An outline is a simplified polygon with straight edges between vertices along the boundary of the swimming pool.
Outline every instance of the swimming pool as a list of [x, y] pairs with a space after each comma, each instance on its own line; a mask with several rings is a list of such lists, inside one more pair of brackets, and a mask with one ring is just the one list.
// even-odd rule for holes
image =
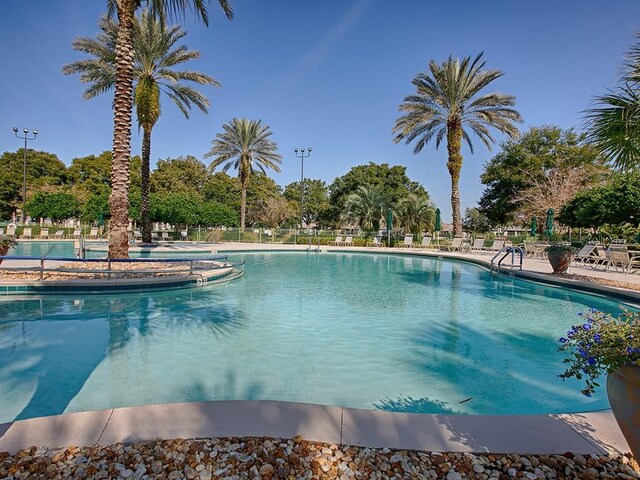
[[605, 392], [601, 390], [593, 398], [582, 397], [575, 382], [563, 382], [556, 376], [564, 369], [556, 342], [577, 319], [577, 312], [593, 307], [616, 314], [621, 309], [617, 301], [491, 274], [483, 269], [468, 263], [402, 255], [330, 253], [242, 253], [229, 259], [246, 259], [245, 277], [223, 286], [174, 291], [92, 296], [75, 295], [10, 298], [0, 300], [0, 422], [68, 412], [157, 403], [238, 399], [270, 399], [362, 408], [429, 413], [504, 414], [558, 413], [608, 408]]
[[[13, 256], [50, 257], [76, 258], [76, 250], [73, 240], [56, 241], [19, 241], [18, 244], [10, 249], [7, 255]], [[202, 248], [208, 244], [191, 244], [195, 248], [189, 248], [189, 244], [179, 243], [177, 248], [170, 251], [142, 251], [129, 250], [130, 257], [135, 258], [145, 258], [187, 256], [196, 257], [212, 255], [210, 251], [197, 250]], [[98, 258], [107, 256], [107, 246], [106, 242], [92, 242], [90, 241], [86, 243], [86, 258]]]

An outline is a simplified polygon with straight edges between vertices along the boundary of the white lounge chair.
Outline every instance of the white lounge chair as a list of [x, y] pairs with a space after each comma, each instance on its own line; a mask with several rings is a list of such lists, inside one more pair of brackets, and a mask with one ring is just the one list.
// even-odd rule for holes
[[170, 241], [173, 239], [169, 236], [169, 232], [164, 231], [161, 235], [161, 239], [164, 241]]
[[134, 241], [135, 240], [139, 240], [143, 237], [141, 237], [141, 233], [140, 229], [134, 229], [133, 234]]
[[337, 235], [334, 241], [330, 241], [329, 244], [330, 245], [341, 245], [343, 241], [343, 236], [341, 235]]
[[461, 251], [462, 249], [462, 241], [463, 241], [462, 237], [454, 237], [452, 241], [451, 245], [447, 246], [448, 251]]
[[612, 266], [618, 271], [619, 266], [625, 274], [630, 273], [633, 268], [640, 268], [640, 255], [632, 256], [631, 257], [625, 245], [619, 244], [610, 244], [608, 252], [608, 258], [609, 256], [608, 264], [605, 270], [607, 270]]
[[410, 235], [406, 235], [405, 234], [403, 243], [398, 245], [400, 247], [412, 248], [413, 246], [413, 236], [411, 233]]
[[49, 237], [49, 230], [47, 229], [41, 229], [41, 231], [39, 237], [39, 238], [44, 239], [48, 239]]
[[433, 248], [433, 246], [431, 244], [432, 237], [430, 236], [423, 236], [422, 241], [418, 246], [420, 248]]
[[92, 228], [91, 229], [89, 235], [88, 234], [87, 238], [92, 239], [98, 239], [98, 228], [96, 227]]
[[7, 226], [7, 231], [6, 235], [10, 237], [15, 237], [16, 235], [16, 229], [15, 225], [14, 227], [9, 226], [8, 228]]
[[53, 237], [57, 239], [63, 239], [64, 237], [64, 230], [60, 229], [54, 233]]
[[484, 244], [485, 240], [484, 237], [477, 237], [474, 241], [473, 245], [471, 246], [471, 250], [474, 251], [480, 251], [484, 249]]
[[79, 228], [75, 228], [72, 237], [75, 238], [80, 238], [82, 235], [81, 229]]
[[381, 236], [374, 236], [372, 242], [368, 242], [367, 245], [368, 246], [379, 247], [383, 247], [384, 245], [381, 240]]
[[573, 260], [576, 266], [581, 265], [590, 264], [595, 261], [599, 258], [596, 252], [597, 242], [589, 242], [582, 247], [582, 248], [575, 256]]
[[22, 239], [31, 239], [32, 237], [32, 228], [30, 227], [24, 227], [23, 230], [22, 235], [19, 237]]
[[152, 232], [151, 237], [152, 235], [152, 242], [155, 242], [159, 240], [158, 232]]
[[184, 241], [187, 241], [188, 239], [188, 230], [181, 230], [180, 233], [180, 239]]
[[505, 244], [505, 240], [503, 239], [495, 239], [490, 247], [485, 247], [483, 250], [491, 252], [497, 252], [503, 248]]
[[353, 237], [351, 236], [346, 236], [345, 240], [340, 244], [343, 246], [353, 246]]
[[5, 231], [4, 233], [4, 228], [0, 228], [0, 235], [4, 235]]

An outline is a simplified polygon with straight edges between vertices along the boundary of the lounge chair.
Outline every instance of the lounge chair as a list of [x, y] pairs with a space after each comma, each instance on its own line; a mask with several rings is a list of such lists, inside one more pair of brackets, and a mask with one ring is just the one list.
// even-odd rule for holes
[[64, 237], [64, 230], [60, 229], [58, 230], [57, 230], [53, 236], [54, 238], [59, 239], [63, 239]]
[[75, 228], [72, 237], [75, 238], [80, 238], [82, 236], [81, 229], [79, 228]]
[[158, 233], [160, 232], [152, 232], [151, 237], [152, 235], [152, 242], [157, 242], [159, 240], [159, 236]]
[[188, 236], [188, 230], [181, 230], [180, 233], [180, 239], [184, 241], [186, 241], [189, 239]]
[[169, 232], [165, 232], [167, 231], [163, 232], [162, 231], [161, 238], [164, 241], [170, 241], [173, 239], [169, 236]]
[[405, 234], [403, 243], [398, 246], [400, 247], [413, 248], [413, 236], [411, 233], [410, 235], [406, 235]]
[[5, 231], [4, 233], [4, 228], [0, 228], [0, 235], [4, 235]]
[[92, 239], [97, 239], [99, 238], [98, 233], [98, 229], [96, 226], [95, 228], [91, 228], [89, 235], [88, 234], [87, 238]]
[[625, 245], [619, 244], [610, 244], [609, 251], [609, 259], [608, 264], [605, 270], [612, 266], [618, 271], [619, 266], [625, 274], [630, 273], [633, 268], [640, 268], [640, 255], [632, 256], [631, 257]]
[[379, 247], [383, 247], [384, 246], [381, 240], [381, 236], [374, 236], [372, 242], [368, 242], [367, 245], [368, 246]]
[[135, 240], [139, 240], [142, 238], [141, 233], [142, 232], [138, 229], [134, 229], [133, 234], [133, 239]]
[[432, 237], [430, 236], [423, 236], [422, 241], [418, 246], [420, 248], [433, 248], [433, 246], [431, 244]]
[[340, 244], [343, 246], [353, 246], [353, 237], [351, 236], [346, 236], [345, 240]]
[[39, 238], [44, 239], [48, 239], [49, 237], [49, 230], [47, 229], [41, 229], [41, 231], [39, 237]]
[[576, 266], [581, 265], [590, 264], [595, 261], [599, 258], [596, 252], [597, 242], [589, 242], [582, 247], [582, 248], [575, 256], [573, 260]]
[[10, 237], [15, 237], [16, 235], [16, 227], [7, 227], [7, 231], [6, 235]]
[[24, 227], [23, 230], [22, 235], [19, 237], [22, 239], [30, 239], [33, 237], [32, 234], [32, 228], [30, 227]]
[[501, 250], [504, 247], [505, 241], [504, 239], [495, 239], [492, 244], [492, 245], [488, 247], [484, 247], [483, 250], [491, 252], [497, 252]]
[[341, 235], [337, 235], [334, 241], [330, 241], [329, 244], [330, 245], [341, 245], [343, 242], [343, 236]]
[[484, 249], [484, 244], [485, 240], [484, 237], [477, 237], [474, 241], [473, 245], [471, 246], [471, 250], [474, 251], [480, 251]]
[[461, 251], [462, 249], [462, 237], [454, 237], [451, 244], [449, 245], [444, 246], [442, 247], [448, 251]]

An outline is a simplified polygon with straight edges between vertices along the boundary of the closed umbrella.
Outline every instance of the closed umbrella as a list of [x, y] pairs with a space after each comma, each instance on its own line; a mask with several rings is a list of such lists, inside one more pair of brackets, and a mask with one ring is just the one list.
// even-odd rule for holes
[[531, 220], [531, 225], [530, 232], [531, 236], [536, 236], [537, 232], [537, 226], [538, 228], [537, 221], [537, 217], [534, 215]]
[[553, 208], [549, 208], [547, 212], [546, 220], [545, 225], [545, 232], [544, 232], [547, 237], [551, 237], [553, 233], [554, 229], [554, 212]]
[[434, 231], [441, 231], [442, 227], [441, 220], [441, 212], [439, 208], [436, 209], [435, 224]]
[[387, 211], [386, 219], [387, 229], [389, 231], [391, 231], [393, 228], [393, 217], [392, 210], [389, 208]]

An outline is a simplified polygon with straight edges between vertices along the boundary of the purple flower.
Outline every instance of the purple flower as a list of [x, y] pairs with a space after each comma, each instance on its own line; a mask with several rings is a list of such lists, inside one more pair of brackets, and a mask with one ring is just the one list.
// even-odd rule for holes
[[583, 349], [579, 349], [579, 353], [582, 357], [586, 357], [587, 356], [587, 352]]
[[594, 337], [595, 344], [596, 343], [601, 343], [601, 336], [600, 334], [596, 334]]
[[564, 343], [568, 342], [568, 339], [564, 337], [561, 337], [559, 340], [559, 342], [564, 344]]
[[583, 312], [578, 312], [577, 316], [578, 315], [579, 316], [583, 316]]
[[582, 325], [583, 330], [586, 330], [587, 331], [591, 329], [591, 325], [588, 323], [586, 323]]
[[596, 363], [596, 361], [594, 357], [589, 357], [588, 361], [589, 365], [595, 365]]

